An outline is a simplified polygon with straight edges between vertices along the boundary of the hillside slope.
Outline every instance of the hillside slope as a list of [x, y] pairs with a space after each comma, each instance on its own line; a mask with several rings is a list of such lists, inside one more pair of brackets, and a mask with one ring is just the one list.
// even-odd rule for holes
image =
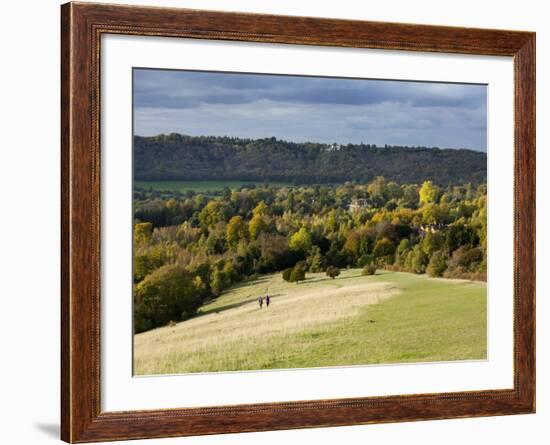
[[368, 145], [331, 145], [311, 143], [293, 143], [272, 138], [255, 140], [223, 137], [194, 137], [177, 134], [149, 137], [134, 137], [134, 179], [149, 181], [183, 180], [187, 181], [230, 180], [290, 182], [303, 184], [320, 183], [339, 183], [347, 181], [369, 182], [377, 176], [382, 176], [399, 183], [421, 183], [426, 180], [431, 180], [440, 185], [467, 183], [477, 184], [486, 182], [486, 153], [463, 149], [444, 149], [420, 147], [379, 147]]
[[[283, 282], [280, 274], [262, 276], [254, 281], [235, 286], [213, 302], [200, 308], [202, 315], [187, 321], [139, 334], [134, 337], [134, 372], [139, 375], [309, 367], [387, 363], [482, 359], [486, 357], [486, 284], [477, 282], [437, 279], [407, 273], [381, 272], [375, 276], [362, 276], [360, 269], [349, 269], [334, 281], [321, 274], [310, 274], [306, 282], [296, 284]], [[270, 308], [258, 309], [257, 297], [268, 293], [273, 297]]]

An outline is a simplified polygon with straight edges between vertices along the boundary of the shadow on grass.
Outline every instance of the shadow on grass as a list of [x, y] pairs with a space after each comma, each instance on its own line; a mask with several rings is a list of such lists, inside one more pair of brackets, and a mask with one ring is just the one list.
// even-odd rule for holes
[[225, 311], [231, 309], [237, 308], [250, 303], [254, 301], [254, 297], [246, 300], [218, 307], [203, 311], [202, 311], [196, 316], [200, 316], [207, 315], [213, 313], [217, 313]]
[[[209, 309], [210, 310], [201, 311], [197, 316], [201, 316], [213, 313], [218, 313], [243, 306], [250, 303], [257, 303], [257, 297], [252, 296], [248, 299], [235, 303], [229, 304], [215, 308]], [[269, 294], [271, 299], [284, 295], [284, 294], [280, 293], [275, 294]]]
[[259, 278], [242, 282], [234, 285], [230, 287], [227, 291], [231, 291], [236, 289], [240, 289], [244, 287], [260, 284], [267, 282], [270, 279], [267, 277], [261, 277]]
[[[247, 304], [256, 302], [261, 293], [256, 296], [252, 296], [242, 301], [228, 304], [199, 312], [194, 318], [214, 313], [220, 313], [225, 311], [243, 306]], [[308, 277], [303, 281], [296, 283], [296, 287], [304, 284], [328, 282], [338, 284], [339, 281], [343, 281], [349, 279], [353, 279], [358, 277], [359, 276], [343, 277], [338, 277], [334, 279], [328, 276]], [[268, 282], [271, 279], [267, 276], [263, 276], [255, 279], [242, 282], [234, 285], [226, 291], [224, 293], [234, 290], [240, 289]], [[270, 297], [274, 298], [285, 294], [273, 294], [269, 293]], [[217, 298], [204, 302], [204, 304], [210, 304], [216, 301]], [[379, 271], [375, 274], [379, 276]]]
[[303, 281], [300, 281], [300, 283], [307, 283], [305, 284], [314, 283], [320, 283], [324, 281], [335, 281], [338, 279], [333, 280], [332, 278], [328, 277], [313, 277], [309, 278], [305, 277], [307, 278]]
[[297, 284], [304, 283], [308, 284], [311, 283], [325, 282], [327, 281], [333, 283], [337, 283], [340, 281], [346, 280], [347, 279], [356, 278], [355, 276], [351, 277], [338, 277], [334, 279], [331, 278], [326, 276], [321, 276], [323, 277], [306, 277], [306, 279]]

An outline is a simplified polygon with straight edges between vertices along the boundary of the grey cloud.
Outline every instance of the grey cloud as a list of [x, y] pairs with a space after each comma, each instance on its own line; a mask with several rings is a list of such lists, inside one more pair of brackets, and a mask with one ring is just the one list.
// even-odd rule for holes
[[134, 71], [135, 134], [150, 135], [165, 132], [252, 137], [274, 136], [287, 140], [352, 143], [361, 141], [380, 144], [421, 145], [448, 147], [462, 147], [485, 150], [486, 142], [486, 86], [478, 85], [286, 76], [182, 71], [138, 70]]

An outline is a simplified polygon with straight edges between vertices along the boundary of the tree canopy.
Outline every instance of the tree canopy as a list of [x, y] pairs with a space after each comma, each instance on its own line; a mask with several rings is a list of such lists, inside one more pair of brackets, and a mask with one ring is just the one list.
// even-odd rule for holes
[[427, 181], [420, 184], [398, 184], [384, 178], [376, 178], [366, 185], [349, 182], [332, 185], [271, 186], [267, 185], [245, 186], [232, 190], [225, 187], [216, 192], [198, 193], [193, 191], [183, 194], [167, 191], [160, 194], [154, 190], [136, 189], [134, 203], [134, 272], [135, 324], [137, 332], [193, 316], [201, 303], [217, 296], [231, 286], [267, 273], [281, 273], [284, 280], [298, 283], [307, 278], [307, 274], [322, 273], [335, 279], [339, 270], [350, 267], [364, 269], [364, 274], [373, 274], [381, 268], [447, 277], [484, 279], [487, 265], [487, 190], [485, 185], [457, 184], [441, 187]]
[[179, 265], [164, 265], [145, 277], [135, 288], [134, 297], [135, 332], [139, 332], [166, 324], [171, 321], [179, 321], [193, 315], [200, 304], [197, 286], [197, 282], [192, 275]]
[[381, 147], [371, 144], [350, 144], [339, 146], [339, 150], [334, 150], [332, 145], [307, 142], [297, 143], [271, 138], [253, 140], [229, 137], [191, 136], [176, 134], [147, 137], [135, 136], [134, 141], [134, 175], [136, 180], [235, 180], [285, 182], [296, 184], [324, 184], [351, 181], [367, 183], [378, 177], [384, 177], [387, 184], [373, 184], [373, 193], [385, 199], [394, 197], [392, 192], [401, 191], [392, 184], [419, 183], [425, 180], [430, 180], [441, 186], [463, 183], [481, 184], [486, 182], [486, 153], [463, 149], [445, 149], [422, 147], [387, 146]]

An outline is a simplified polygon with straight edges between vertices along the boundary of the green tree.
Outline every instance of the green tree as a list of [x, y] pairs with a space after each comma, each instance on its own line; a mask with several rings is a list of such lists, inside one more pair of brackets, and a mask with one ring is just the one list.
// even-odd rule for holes
[[434, 277], [438, 277], [442, 276], [447, 266], [447, 260], [448, 258], [446, 253], [443, 249], [433, 253], [430, 259], [426, 270], [429, 275]]
[[248, 231], [246, 223], [241, 216], [233, 216], [228, 223], [226, 229], [226, 240], [229, 246], [234, 247], [238, 244], [240, 240], [246, 239]]
[[303, 227], [291, 236], [289, 241], [289, 245], [290, 249], [304, 253], [308, 252], [312, 246], [312, 238], [310, 233], [307, 228]]
[[332, 266], [328, 266], [326, 270], [326, 275], [331, 278], [334, 279], [338, 276], [340, 275], [340, 269], [336, 267]]
[[221, 270], [215, 267], [212, 272], [210, 282], [210, 287], [214, 295], [217, 296], [225, 289], [231, 285], [231, 279], [230, 275], [227, 271], [223, 269]]
[[223, 200], [227, 202], [231, 202], [232, 192], [230, 188], [226, 186], [223, 190], [222, 192]]
[[309, 272], [314, 273], [322, 272], [326, 267], [326, 261], [324, 257], [321, 252], [320, 248], [317, 246], [313, 246], [306, 261], [309, 267]]
[[479, 239], [480, 244], [485, 251], [487, 247], [487, 211], [486, 204], [485, 200], [482, 201], [483, 206], [472, 216], [472, 223], [477, 228], [476, 232]]
[[369, 275], [375, 275], [376, 271], [376, 265], [374, 264], [369, 264], [365, 266], [362, 271], [362, 275], [368, 276]]
[[468, 245], [464, 245], [455, 250], [452, 254], [448, 263], [450, 271], [461, 273], [468, 273], [478, 271], [481, 265], [484, 264], [484, 255], [481, 247], [473, 247]]
[[401, 186], [402, 190], [402, 197], [399, 202], [402, 206], [413, 209], [416, 208], [419, 201], [419, 195], [418, 186], [413, 184], [406, 184]]
[[151, 273], [155, 270], [161, 267], [164, 263], [164, 257], [160, 248], [156, 248], [144, 253], [136, 253], [134, 256], [134, 282], [137, 283], [144, 279], [147, 275]]
[[195, 313], [201, 302], [199, 297], [200, 291], [196, 288], [194, 277], [179, 265], [164, 265], [149, 275], [135, 287], [134, 298], [134, 325], [136, 333], [164, 325], [171, 321], [180, 321], [183, 315], [188, 316]]
[[430, 181], [425, 181], [419, 191], [419, 200], [421, 205], [435, 203], [437, 199], [439, 192], [439, 188]]
[[284, 270], [282, 274], [282, 277], [284, 281], [290, 282], [290, 278], [293, 271], [293, 268], [288, 268]]
[[345, 252], [354, 257], [358, 257], [361, 252], [362, 243], [362, 239], [361, 233], [357, 230], [353, 230], [348, 233], [343, 248]]
[[209, 254], [223, 254], [227, 249], [226, 240], [224, 235], [224, 231], [216, 230], [211, 230], [206, 240], [205, 245]]
[[253, 216], [266, 216], [268, 213], [268, 207], [264, 201], [262, 199], [253, 210]]
[[264, 218], [260, 215], [255, 215], [250, 221], [249, 226], [249, 230], [250, 238], [253, 240], [257, 239], [261, 233], [267, 232], [269, 228]]
[[445, 245], [448, 251], [451, 252], [455, 250], [462, 245], [474, 243], [475, 236], [470, 229], [461, 223], [456, 223], [448, 226], [447, 230], [445, 232]]
[[430, 203], [423, 206], [422, 212], [422, 219], [423, 223], [428, 224], [435, 224], [439, 223], [444, 224], [448, 223], [450, 220], [450, 215], [449, 208], [447, 204], [438, 204]]
[[229, 208], [226, 203], [216, 200], [212, 200], [214, 201], [209, 201], [207, 205], [202, 209], [199, 215], [199, 221], [205, 226], [209, 228], [215, 227], [217, 223], [221, 222], [226, 221], [230, 214]]
[[401, 240], [398, 246], [397, 251], [398, 254], [402, 254], [409, 250], [410, 248], [410, 243], [409, 239], [405, 238]]
[[383, 238], [378, 240], [375, 245], [373, 250], [373, 254], [376, 258], [380, 258], [392, 256], [395, 251], [395, 247], [393, 243], [387, 238]]
[[391, 181], [386, 184], [386, 190], [385, 190], [387, 197], [387, 199], [391, 200], [392, 199], [398, 200], [399, 199], [403, 196], [403, 192], [400, 186], [395, 182]]
[[306, 270], [305, 266], [302, 262], [298, 262], [293, 268], [289, 278], [289, 281], [299, 283], [299, 281], [304, 281], [306, 276]]
[[410, 252], [410, 242], [408, 238], [403, 238], [400, 242], [397, 248], [395, 256], [395, 264], [401, 267], [405, 266], [408, 253]]
[[410, 253], [410, 269], [415, 273], [420, 274], [425, 273], [427, 262], [428, 264], [428, 257], [423, 250], [420, 244], [417, 244]]
[[377, 176], [372, 182], [368, 184], [367, 189], [368, 192], [371, 197], [376, 198], [383, 200], [387, 200], [387, 182], [385, 178], [381, 176]]
[[[291, 260], [293, 256], [288, 247], [288, 243], [286, 237], [278, 234], [266, 233], [262, 233], [254, 244], [255, 249], [259, 249], [260, 260], [259, 263], [262, 269], [258, 272], [266, 272], [277, 271], [295, 261]], [[258, 250], [254, 251], [258, 254]]]
[[151, 239], [153, 231], [153, 227], [152, 223], [148, 222], [140, 223], [135, 224], [134, 229], [134, 242], [138, 245], [144, 245], [148, 243]]
[[431, 256], [435, 252], [441, 249], [444, 245], [445, 240], [443, 235], [439, 232], [432, 233], [428, 232], [425, 236], [422, 242], [422, 249], [426, 255]]

